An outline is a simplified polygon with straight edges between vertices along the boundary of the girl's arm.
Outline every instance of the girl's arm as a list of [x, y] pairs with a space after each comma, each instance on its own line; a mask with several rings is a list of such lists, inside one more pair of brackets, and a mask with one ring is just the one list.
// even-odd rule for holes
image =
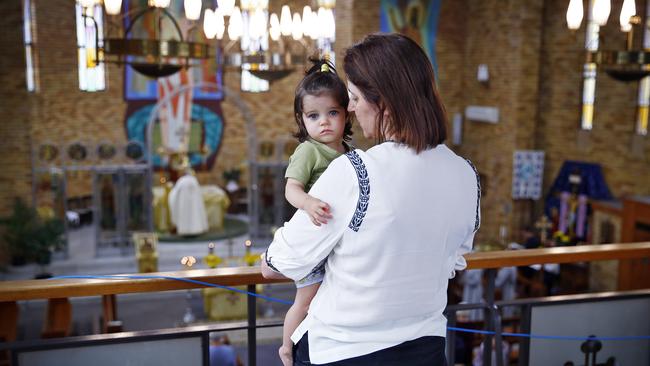
[[272, 269], [267, 263], [266, 258], [266, 254], [262, 254], [261, 267], [261, 271], [264, 278], [271, 279], [283, 279], [287, 278], [280, 273]]
[[306, 211], [309, 217], [314, 224], [314, 225], [319, 226], [322, 224], [326, 224], [328, 219], [332, 217], [330, 213], [330, 208], [328, 204], [305, 193], [303, 184], [298, 180], [291, 178], [287, 178], [287, 181], [285, 189], [285, 196], [288, 202], [294, 207]]

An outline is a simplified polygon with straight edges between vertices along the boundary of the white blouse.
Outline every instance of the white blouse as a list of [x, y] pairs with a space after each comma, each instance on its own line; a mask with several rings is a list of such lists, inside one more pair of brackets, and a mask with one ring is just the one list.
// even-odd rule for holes
[[278, 229], [266, 255], [267, 262], [273, 269], [294, 280], [301, 280], [326, 257], [326, 274], [322, 284], [311, 304], [308, 315], [291, 337], [295, 343], [308, 331], [310, 361], [315, 364], [332, 362], [367, 354], [424, 336], [446, 336], [446, 321], [443, 312], [447, 302], [446, 293], [449, 278], [467, 266], [462, 255], [471, 250], [474, 234], [479, 225], [480, 185], [477, 174], [470, 162], [458, 156], [443, 144], [418, 154], [404, 145], [387, 142], [363, 152], [357, 150], [335, 159], [308, 193], [329, 204], [333, 218], [326, 225], [315, 226], [301, 209], [282, 228]]

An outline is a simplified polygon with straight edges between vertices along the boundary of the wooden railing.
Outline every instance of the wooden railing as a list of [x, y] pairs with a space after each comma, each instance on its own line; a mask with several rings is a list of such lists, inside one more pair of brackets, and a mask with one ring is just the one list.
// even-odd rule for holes
[[[188, 289], [206, 287], [195, 284], [158, 278], [149, 279], [74, 279], [10, 281], [0, 282], [0, 302], [8, 302], [35, 299], [67, 298], [71, 297], [153, 292]], [[590, 245], [506, 251], [479, 252], [466, 255], [468, 269], [495, 269], [505, 267], [539, 264], [582, 262], [606, 260], [650, 258], [650, 242]], [[172, 277], [229, 286], [289, 282], [285, 280], [271, 280], [263, 278], [258, 267], [232, 267], [226, 268], [150, 273], [144, 275]]]
[[[115, 294], [154, 292], [200, 288], [205, 286], [188, 282], [168, 279], [174, 278], [228, 286], [248, 285], [249, 291], [255, 291], [255, 284], [264, 284], [286, 282], [289, 280], [271, 280], [263, 278], [258, 267], [234, 267], [217, 269], [151, 273], [140, 275], [155, 277], [143, 279], [126, 278], [117, 280], [113, 279], [66, 279], [10, 281], [0, 282], [0, 340], [11, 341], [15, 339], [18, 316], [17, 300], [48, 299], [48, 307], [43, 337], [54, 337], [65, 336], [70, 327], [71, 319], [71, 306], [68, 298], [84, 296], [103, 296], [103, 311], [105, 323], [113, 320], [111, 314], [115, 314]], [[466, 255], [468, 269], [486, 269], [488, 277], [488, 287], [486, 293], [486, 301], [488, 305], [494, 305], [494, 278], [497, 268], [538, 264], [563, 263], [650, 258], [650, 242], [591, 245], [508, 251], [500, 251], [473, 253]], [[249, 327], [255, 327], [255, 314], [250, 309], [255, 309], [255, 297], [249, 296]], [[249, 332], [249, 343], [255, 345], [254, 332]], [[254, 349], [250, 350], [254, 360]], [[105, 332], [108, 327], [104, 324]]]

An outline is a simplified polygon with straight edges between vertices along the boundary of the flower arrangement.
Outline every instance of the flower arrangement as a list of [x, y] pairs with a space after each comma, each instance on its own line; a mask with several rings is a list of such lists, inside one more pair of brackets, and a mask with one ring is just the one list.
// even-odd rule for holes
[[570, 236], [559, 230], [555, 232], [554, 231], [553, 238], [557, 246], [566, 246], [571, 244], [571, 240]]

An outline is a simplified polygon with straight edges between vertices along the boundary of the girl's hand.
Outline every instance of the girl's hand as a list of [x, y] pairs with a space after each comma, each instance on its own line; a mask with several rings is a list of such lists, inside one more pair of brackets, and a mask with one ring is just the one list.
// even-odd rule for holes
[[328, 219], [332, 218], [332, 216], [329, 212], [330, 208], [328, 204], [320, 200], [315, 198], [308, 195], [303, 204], [302, 209], [307, 212], [311, 220], [316, 226], [320, 226], [322, 224], [326, 224]]

